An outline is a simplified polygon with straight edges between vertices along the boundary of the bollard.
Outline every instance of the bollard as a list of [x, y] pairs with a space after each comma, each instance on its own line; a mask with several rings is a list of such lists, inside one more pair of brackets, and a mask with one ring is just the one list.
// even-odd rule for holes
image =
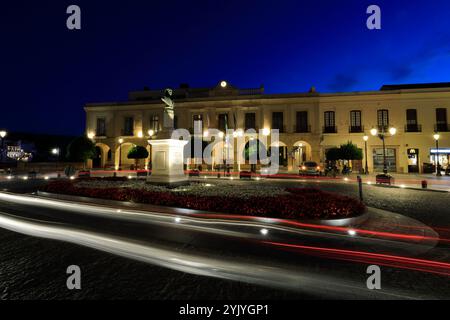
[[422, 183], [422, 187], [423, 189], [427, 189], [428, 185], [426, 180], [423, 180]]
[[363, 199], [363, 193], [362, 184], [362, 180], [361, 176], [358, 176], [357, 178], [359, 189], [359, 194], [360, 200], [362, 203]]

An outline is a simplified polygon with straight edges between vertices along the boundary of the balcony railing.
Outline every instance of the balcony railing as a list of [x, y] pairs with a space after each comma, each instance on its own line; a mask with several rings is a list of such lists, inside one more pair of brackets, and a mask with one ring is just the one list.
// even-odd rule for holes
[[273, 127], [272, 130], [279, 130], [279, 133], [286, 133], [286, 126], [282, 125], [284, 126], [278, 127], [280, 128]]
[[254, 126], [250, 125], [251, 126], [245, 126], [245, 131], [252, 130], [256, 130], [254, 131], [259, 132], [259, 127], [255, 125]]
[[127, 136], [130, 137], [134, 136], [134, 131], [130, 130], [126, 130], [122, 129], [121, 131], [121, 135], [123, 136]]
[[98, 137], [105, 137], [107, 136], [105, 131], [101, 131], [97, 130], [95, 134], [97, 138]]
[[416, 132], [422, 132], [422, 126], [418, 124], [407, 124], [405, 127], [405, 132], [413, 133]]
[[391, 127], [390, 125], [378, 125], [377, 128], [379, 133], [388, 133]]
[[436, 124], [435, 127], [435, 131], [438, 132], [450, 132], [450, 124], [446, 123], [439, 123], [441, 124]]
[[349, 129], [349, 133], [363, 133], [364, 131], [364, 126], [350, 126]]
[[323, 127], [323, 133], [326, 134], [333, 134], [337, 133], [337, 127], [335, 126], [327, 126]]
[[296, 133], [310, 133], [311, 131], [311, 127], [310, 125], [304, 126], [306, 125], [295, 125], [293, 129], [293, 132]]

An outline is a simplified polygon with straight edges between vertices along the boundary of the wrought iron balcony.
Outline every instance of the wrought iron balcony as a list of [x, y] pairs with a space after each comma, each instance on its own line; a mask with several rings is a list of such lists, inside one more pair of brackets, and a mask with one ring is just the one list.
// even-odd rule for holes
[[122, 129], [121, 132], [121, 136], [132, 137], [134, 136], [134, 130], [126, 130]]
[[407, 124], [405, 127], [405, 132], [409, 132], [411, 133], [418, 132], [422, 132], [422, 126], [418, 124]]
[[311, 126], [309, 125], [295, 125], [293, 131], [295, 133], [310, 133], [311, 131]]
[[350, 126], [349, 129], [349, 133], [364, 133], [364, 126]]
[[323, 133], [326, 134], [336, 134], [338, 131], [336, 126], [326, 126], [324, 127], [323, 128]]
[[446, 123], [440, 123], [435, 125], [435, 132], [450, 132], [450, 124]]
[[272, 130], [279, 130], [279, 133], [286, 133], [286, 126], [282, 125], [284, 126], [278, 127], [280, 128], [274, 127], [273, 126]]

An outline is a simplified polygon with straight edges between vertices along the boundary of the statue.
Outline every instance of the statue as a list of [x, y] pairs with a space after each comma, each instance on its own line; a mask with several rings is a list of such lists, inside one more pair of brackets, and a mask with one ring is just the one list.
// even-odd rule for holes
[[165, 103], [163, 130], [158, 133], [156, 140], [152, 139], [148, 141], [152, 148], [152, 174], [146, 179], [150, 183], [160, 185], [181, 185], [186, 184], [189, 182], [187, 177], [184, 172], [184, 149], [188, 142], [186, 141], [172, 138], [174, 129], [175, 110], [175, 104], [173, 98], [173, 89], [165, 89], [164, 96], [160, 99]]
[[164, 110], [166, 115], [170, 118], [168, 119], [169, 123], [166, 123], [166, 118], [165, 120], [164, 127], [169, 128], [173, 128], [174, 115], [175, 103], [172, 98], [173, 94], [173, 90], [169, 88], [167, 90], [166, 88], [164, 95], [161, 99], [165, 104], [166, 105]]

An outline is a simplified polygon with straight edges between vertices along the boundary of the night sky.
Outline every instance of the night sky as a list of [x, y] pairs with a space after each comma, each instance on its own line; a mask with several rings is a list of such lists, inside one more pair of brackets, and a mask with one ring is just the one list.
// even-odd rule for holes
[[[84, 131], [85, 119], [83, 105], [88, 102], [125, 100], [129, 91], [141, 89], [146, 85], [154, 89], [188, 83], [192, 86], [212, 87], [222, 78], [240, 88], [253, 88], [264, 84], [268, 93], [303, 92], [314, 86], [319, 92], [377, 90], [384, 84], [450, 81], [450, 0], [412, 0], [366, 1], [362, 0], [268, 1], [229, 0], [139, 1], [135, 0], [121, 1], [50, 1], [7, 1], [0, 6], [1, 72], [1, 98], [0, 127], [13, 131], [42, 132], [60, 134], [80, 134]], [[66, 8], [72, 4], [80, 5], [82, 12], [82, 31], [69, 31], [66, 27]], [[366, 28], [366, 8], [373, 3], [382, 8], [382, 31], [371, 31]]]

